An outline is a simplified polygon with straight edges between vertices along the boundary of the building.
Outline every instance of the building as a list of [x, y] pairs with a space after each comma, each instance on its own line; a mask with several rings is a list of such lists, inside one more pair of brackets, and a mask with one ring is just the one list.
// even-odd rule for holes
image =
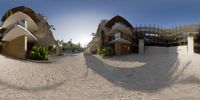
[[36, 13], [31, 9], [27, 7], [21, 6], [20, 7], [16, 7], [11, 9], [5, 13], [1, 20], [2, 21], [1, 30], [0, 28], [1, 50], [2, 52], [14, 57], [25, 59], [27, 54], [32, 48], [33, 46], [37, 44], [42, 45], [47, 47], [52, 46], [57, 48], [57, 51], [59, 51], [58, 49], [59, 47], [53, 36], [53, 35], [50, 29], [50, 25], [48, 23], [41, 14]]
[[[165, 28], [165, 29], [159, 26], [151, 25], [138, 25], [132, 26], [127, 20], [120, 16], [116, 16], [109, 20], [102, 20], [99, 25], [97, 30], [96, 35], [88, 45], [86, 49], [87, 53], [95, 53], [98, 47], [100, 47], [104, 45], [108, 45], [112, 47], [115, 52], [115, 55], [122, 55], [132, 53], [136, 53], [140, 51], [139, 49], [140, 47], [139, 41], [140, 39], [144, 40], [144, 49], [149, 46], [162, 47], [179, 47], [184, 49], [181, 51], [187, 51], [188, 47], [187, 48], [188, 42], [188, 36], [193, 33], [194, 39], [194, 48], [195, 52], [200, 52], [200, 25], [190, 25], [178, 26], [171, 28]], [[178, 51], [173, 51], [175, 52], [179, 51], [177, 50]]]
[[95, 52], [96, 48], [101, 47], [103, 45], [109, 45], [113, 48], [116, 55], [119, 55], [128, 54], [132, 52], [133, 41], [134, 37], [133, 32], [133, 28], [132, 26], [127, 20], [120, 16], [115, 16], [115, 17], [109, 20], [102, 20], [100, 24], [99, 25], [96, 35], [93, 39], [88, 45], [90, 52]]

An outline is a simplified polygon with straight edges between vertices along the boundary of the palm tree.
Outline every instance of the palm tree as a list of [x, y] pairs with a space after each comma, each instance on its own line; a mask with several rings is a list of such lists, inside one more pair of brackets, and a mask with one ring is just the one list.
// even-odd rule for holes
[[[39, 13], [39, 17], [40, 15], [47, 23], [48, 17], [43, 14]], [[56, 30], [54, 26], [55, 25], [49, 25], [49, 29]]]
[[94, 37], [97, 35], [94, 33], [90, 34]]
[[57, 42], [61, 45], [63, 45], [64, 41], [62, 40], [57, 40]]
[[56, 30], [54, 26], [55, 25], [50, 25], [49, 28], [53, 30]]
[[39, 17], [40, 16], [45, 20], [46, 20], [47, 22], [48, 18], [46, 15], [39, 13]]

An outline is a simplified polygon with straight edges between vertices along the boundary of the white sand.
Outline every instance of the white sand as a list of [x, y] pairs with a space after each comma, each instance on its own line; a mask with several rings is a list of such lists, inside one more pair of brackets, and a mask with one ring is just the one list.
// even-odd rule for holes
[[52, 57], [53, 63], [48, 64], [36, 63], [25, 61], [21, 61], [17, 59], [13, 59], [0, 55], [0, 100], [147, 100], [154, 99], [161, 100], [159, 99], [174, 100], [186, 100], [190, 99], [195, 100], [200, 100], [200, 55], [196, 54], [192, 56], [184, 55], [169, 55], [165, 54], [155, 55], [137, 55], [137, 54], [125, 56], [103, 59], [98, 56], [85, 55], [81, 54], [79, 55], [70, 55], [63, 57]]

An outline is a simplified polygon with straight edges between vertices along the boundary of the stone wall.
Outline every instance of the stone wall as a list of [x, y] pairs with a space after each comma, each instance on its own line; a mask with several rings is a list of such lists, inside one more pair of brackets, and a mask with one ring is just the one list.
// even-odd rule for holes
[[18, 58], [25, 59], [26, 55], [27, 47], [27, 37], [26, 36], [23, 36], [19, 37], [9, 42], [6, 42], [4, 43], [2, 51], [10, 56], [17, 57]]

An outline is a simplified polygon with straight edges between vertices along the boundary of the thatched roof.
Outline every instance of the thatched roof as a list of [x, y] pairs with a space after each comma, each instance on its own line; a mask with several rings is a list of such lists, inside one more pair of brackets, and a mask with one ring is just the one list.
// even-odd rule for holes
[[122, 17], [118, 15], [114, 17], [112, 19], [106, 23], [106, 27], [110, 28], [117, 22], [121, 22], [127, 26], [131, 28], [133, 28], [131, 24], [125, 19]]
[[37, 14], [31, 9], [27, 7], [23, 6], [18, 6], [20, 7], [16, 7], [9, 10], [5, 13], [1, 20], [2, 21], [4, 22], [9, 16], [17, 12], [19, 12], [19, 11], [24, 13], [31, 17], [35, 22], [38, 22], [39, 20]]

